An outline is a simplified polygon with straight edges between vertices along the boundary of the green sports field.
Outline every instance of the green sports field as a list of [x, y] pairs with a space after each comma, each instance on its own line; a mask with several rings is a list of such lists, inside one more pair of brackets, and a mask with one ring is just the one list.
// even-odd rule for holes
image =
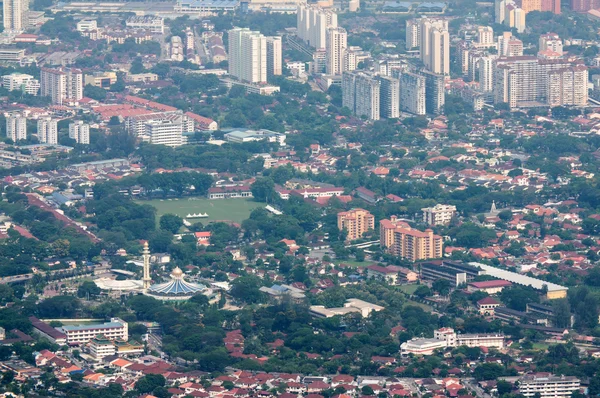
[[193, 213], [207, 213], [210, 217], [204, 218], [188, 219], [193, 223], [200, 222], [204, 224], [217, 221], [231, 221], [239, 223], [248, 218], [253, 209], [260, 207], [264, 207], [264, 204], [252, 201], [251, 199], [232, 199], [210, 200], [203, 198], [182, 198], [180, 199], [166, 199], [140, 200], [136, 203], [151, 205], [157, 209], [157, 220], [163, 215], [168, 213], [177, 215], [183, 218], [188, 214]]

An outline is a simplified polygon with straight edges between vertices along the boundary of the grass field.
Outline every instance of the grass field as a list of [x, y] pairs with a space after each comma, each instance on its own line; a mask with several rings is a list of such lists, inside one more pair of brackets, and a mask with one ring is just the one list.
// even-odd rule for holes
[[412, 294], [418, 289], [420, 285], [412, 284], [410, 285], [405, 285], [399, 286], [399, 289], [403, 292], [407, 294]]
[[175, 214], [183, 218], [188, 214], [193, 213], [207, 213], [210, 217], [193, 219], [187, 220], [193, 223], [200, 222], [204, 224], [217, 221], [231, 221], [239, 223], [248, 218], [253, 209], [260, 207], [264, 207], [264, 204], [252, 201], [251, 199], [232, 199], [210, 200], [203, 198], [185, 198], [181, 199], [170, 199], [162, 200], [158, 199], [137, 201], [138, 203], [151, 205], [157, 209], [157, 222], [163, 214]]

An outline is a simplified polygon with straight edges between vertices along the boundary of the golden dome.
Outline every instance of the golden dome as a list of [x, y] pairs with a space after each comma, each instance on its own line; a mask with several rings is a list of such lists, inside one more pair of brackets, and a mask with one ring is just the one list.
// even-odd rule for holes
[[171, 274], [172, 277], [175, 278], [181, 278], [183, 276], [183, 272], [179, 267], [175, 267], [177, 268], [174, 268]]

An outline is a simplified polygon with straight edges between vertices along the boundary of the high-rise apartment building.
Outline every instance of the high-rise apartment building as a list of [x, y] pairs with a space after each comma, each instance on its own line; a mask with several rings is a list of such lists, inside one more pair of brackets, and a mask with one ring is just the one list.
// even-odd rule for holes
[[57, 120], [50, 117], [44, 117], [37, 120], [37, 135], [38, 139], [41, 143], [54, 144], [58, 144], [58, 131]]
[[408, 223], [398, 220], [394, 215], [388, 220], [381, 220], [380, 225], [380, 242], [382, 248], [387, 252], [393, 255], [412, 261], [417, 261], [427, 259], [442, 258], [442, 246], [443, 240], [441, 236], [435, 235], [431, 229], [427, 229], [425, 232], [410, 227]]
[[272, 37], [267, 37], [266, 43], [267, 47], [267, 77], [275, 76], [282, 74], [282, 38], [279, 36], [274, 36]]
[[421, 41], [420, 48], [420, 57], [426, 68], [432, 72], [445, 75], [449, 75], [450, 71], [450, 36], [448, 30], [448, 20], [440, 18], [422, 18], [418, 20], [420, 27], [420, 37]]
[[[552, 79], [552, 84], [549, 83], [549, 74], [556, 71], [578, 66], [567, 60], [561, 59], [545, 59], [527, 56], [519, 57], [501, 57], [496, 60], [494, 72], [494, 103], [506, 103], [512, 108], [525, 104], [535, 102], [546, 104], [550, 102], [550, 91], [556, 88], [559, 81], [569, 84], [568, 73], [559, 77], [555, 75]], [[587, 102], [587, 79], [584, 84], [576, 88], [578, 92], [573, 94], [572, 98], [578, 97], [578, 104], [585, 99]], [[568, 106], [571, 96], [561, 94], [552, 98], [552, 103], [562, 102]], [[577, 69], [577, 81], [580, 81], [582, 76], [588, 72]], [[570, 92], [566, 88], [564, 92]]]
[[503, 56], [510, 57], [523, 56], [523, 42], [517, 38], [513, 36], [510, 32], [505, 32], [497, 38], [498, 55]]
[[370, 58], [370, 53], [366, 51], [362, 50], [362, 48], [355, 46], [350, 46], [345, 50], [344, 55], [344, 60], [343, 71], [352, 71], [356, 70], [359, 66], [360, 62], [362, 62]]
[[2, 76], [2, 86], [10, 91], [19, 90], [27, 94], [33, 95], [37, 95], [40, 88], [40, 82], [31, 75], [19, 73], [13, 73], [9, 75]]
[[371, 120], [380, 120], [380, 81], [376, 76], [372, 76], [362, 72], [355, 71], [353, 72], [344, 72], [342, 76], [342, 99], [343, 105], [349, 108], [355, 116], [364, 116]]
[[561, 0], [541, 0], [542, 6], [542, 10], [540, 11], [547, 12], [551, 12], [555, 14], [560, 14], [561, 12]]
[[375, 228], [375, 218], [371, 213], [363, 209], [358, 208], [345, 212], [341, 212], [337, 214], [338, 229], [347, 231], [347, 239], [349, 241], [358, 239], [362, 237], [364, 233]]
[[532, 11], [542, 11], [542, 1], [540, 0], [521, 0], [521, 9], [526, 13], [528, 13]]
[[452, 205], [446, 205], [438, 204], [433, 207], [430, 207], [421, 209], [423, 212], [423, 221], [427, 224], [432, 226], [443, 225], [448, 225], [456, 212], [456, 206]]
[[478, 76], [480, 85], [480, 90], [484, 95], [484, 97], [488, 100], [492, 99], [493, 95], [494, 85], [494, 63], [497, 56], [495, 55], [487, 55], [479, 58], [479, 72]]
[[515, 28], [518, 33], [524, 33], [526, 26], [526, 12], [513, 2], [507, 2], [505, 9], [505, 15], [504, 24], [511, 28]]
[[82, 121], [75, 121], [69, 124], [69, 137], [75, 140], [79, 144], [86, 145], [90, 143], [90, 129], [89, 124], [85, 123]]
[[145, 130], [149, 143], [157, 145], [164, 145], [173, 147], [182, 145], [182, 124], [170, 119], [161, 119], [159, 120], [153, 120], [145, 123]]
[[552, 107], [568, 105], [585, 106], [588, 100], [588, 70], [585, 64], [548, 72], [547, 101], [548, 105]]
[[41, 95], [50, 97], [53, 104], [60, 104], [77, 103], [83, 96], [83, 75], [82, 70], [70, 68], [61, 67], [56, 69], [46, 68], [41, 68]]
[[21, 140], [25, 140], [27, 137], [27, 121], [26, 117], [19, 113], [11, 113], [9, 114], [5, 114], [6, 122], [6, 134], [7, 138], [11, 139], [15, 143]]
[[600, 8], [600, 0], [571, 0], [571, 9], [576, 12], [586, 12], [591, 10]]
[[400, 115], [400, 83], [399, 79], [387, 76], [377, 76], [380, 83], [380, 114], [382, 118], [398, 118]]
[[438, 114], [442, 112], [445, 104], [445, 86], [444, 75], [424, 70], [420, 73], [425, 79], [425, 105], [426, 113], [431, 114]]
[[420, 75], [408, 72], [406, 72], [401, 74], [400, 79], [400, 110], [416, 115], [426, 115], [426, 92], [425, 77]]
[[415, 19], [411, 19], [406, 21], [406, 33], [405, 46], [407, 50], [413, 49], [415, 48], [419, 48], [421, 44], [421, 31], [420, 27], [419, 20]]
[[29, 10], [29, 0], [3, 0], [3, 22], [5, 31], [22, 32], [26, 30], [28, 26]]
[[347, 31], [343, 28], [330, 28], [327, 30], [326, 43], [326, 50], [327, 60], [326, 73], [329, 75], [341, 75], [344, 70], [344, 57], [347, 46]]
[[238, 79], [250, 83], [263, 83], [267, 82], [267, 38], [258, 31], [252, 31], [247, 28], [235, 28], [228, 31], [229, 45], [229, 74]]
[[326, 48], [326, 37], [328, 28], [334, 28], [338, 27], [337, 14], [331, 10], [322, 8], [315, 5], [299, 4], [297, 11], [297, 36], [310, 46], [318, 50]]
[[494, 35], [493, 28], [488, 26], [479, 26], [477, 33], [477, 40], [476, 45], [480, 48], [486, 48], [494, 46], [495, 42], [494, 41]]
[[495, 23], [500, 24], [504, 23], [505, 17], [505, 10], [506, 0], [495, 0], [494, 5], [494, 11]]
[[543, 52], [549, 50], [561, 56], [563, 55], [563, 43], [559, 36], [555, 33], [546, 33], [548, 34], [541, 35], [539, 39], [539, 47], [538, 51]]

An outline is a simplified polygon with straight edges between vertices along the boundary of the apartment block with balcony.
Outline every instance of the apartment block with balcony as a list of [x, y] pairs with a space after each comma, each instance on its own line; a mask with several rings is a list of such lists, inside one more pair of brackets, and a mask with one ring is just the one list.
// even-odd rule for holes
[[347, 231], [347, 240], [355, 240], [361, 238], [364, 233], [375, 228], [375, 220], [373, 215], [369, 211], [359, 208], [344, 212], [337, 213], [338, 227], [340, 231], [345, 230]]

